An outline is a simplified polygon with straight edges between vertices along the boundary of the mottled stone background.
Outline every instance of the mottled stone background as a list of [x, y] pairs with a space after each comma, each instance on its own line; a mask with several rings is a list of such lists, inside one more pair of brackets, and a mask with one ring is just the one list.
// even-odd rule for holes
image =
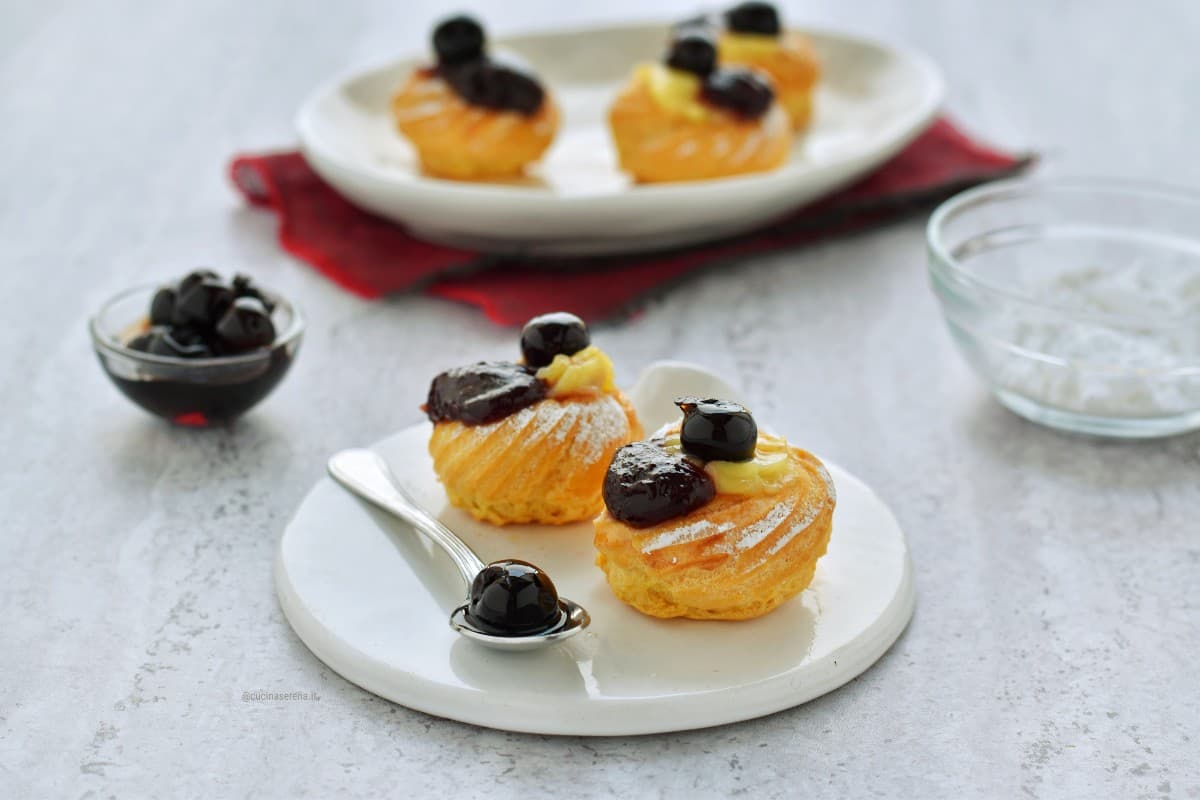
[[[647, 362], [665, 355], [703, 361], [743, 382], [761, 415], [871, 482], [892, 505], [909, 534], [920, 596], [915, 621], [891, 653], [850, 686], [806, 706], [753, 722], [682, 734], [603, 740], [548, 738], [481, 730], [407, 711], [347, 684], [315, 660], [291, 633], [272, 594], [271, 557], [283, 524], [335, 448], [373, 441], [414, 420], [430, 373], [447, 364], [512, 352], [512, 338], [466, 308], [412, 297], [367, 304], [342, 293], [276, 249], [271, 217], [242, 207], [222, 177], [232, 152], [291, 145], [291, 116], [308, 89], [326, 77], [421, 45], [430, 20], [445, 9], [428, 2], [12, 2], [0, 3], [0, 268], [4, 290], [0, 409], [2, 532], [0, 536], [0, 794], [10, 797], [460, 796], [631, 797], [1199, 797], [1200, 437], [1126, 446], [1070, 438], [1030, 426], [992, 403], [953, 351], [925, 282], [921, 220], [705, 276], [650, 304], [636, 320], [596, 332], [628, 381]], [[1199, 184], [1200, 5], [1193, 1], [808, 0], [791, 4], [791, 18], [891, 35], [930, 52], [946, 70], [953, 114], [1000, 145], [1041, 151], [1046, 173], [1107, 173]], [[247, 270], [296, 299], [309, 313], [310, 331], [296, 370], [267, 403], [229, 431], [171, 429], [135, 410], [104, 380], [89, 349], [84, 321], [105, 297], [130, 284], [168, 277], [199, 263]], [[643, 3], [621, 0], [588, 5], [546, 1], [487, 5], [496, 29], [648, 15]], [[245, 691], [317, 692], [318, 701], [244, 702]], [[663, 1], [661, 16], [679, 16], [694, 5]]]

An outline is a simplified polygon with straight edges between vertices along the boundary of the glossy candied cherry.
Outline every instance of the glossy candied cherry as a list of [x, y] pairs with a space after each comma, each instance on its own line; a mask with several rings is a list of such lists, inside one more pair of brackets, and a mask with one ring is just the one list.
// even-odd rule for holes
[[157, 291], [152, 299], [149, 316], [151, 325], [164, 325], [169, 324], [172, 318], [176, 297], [176, 291], [169, 287], [162, 287]]
[[774, 94], [769, 84], [750, 70], [740, 69], [720, 69], [707, 77], [701, 91], [702, 97], [711, 104], [725, 108], [747, 119], [754, 119], [760, 117], [769, 109], [774, 98]]
[[269, 345], [274, 341], [276, 333], [270, 314], [261, 301], [252, 297], [242, 297], [235, 300], [220, 318], [215, 327], [215, 336], [223, 352], [234, 354]]
[[177, 295], [180, 295], [195, 285], [205, 281], [213, 281], [220, 282], [221, 278], [216, 272], [206, 269], [199, 269], [190, 273], [180, 280], [177, 289]]
[[756, 423], [751, 414], [745, 407], [731, 401], [685, 397], [677, 399], [674, 403], [685, 413], [679, 437], [684, 451], [704, 460], [743, 461], [753, 458], [757, 442], [758, 431]]
[[541, 632], [553, 627], [560, 621], [562, 614], [556, 589], [550, 578], [536, 566], [519, 560], [504, 560], [488, 564], [472, 581], [467, 611], [468, 620], [483, 632], [499, 635], [523, 635]]
[[235, 298], [250, 297], [255, 299], [262, 303], [268, 313], [272, 313], [275, 309], [275, 305], [259, 288], [248, 275], [240, 274], [236, 274], [233, 279], [231, 286]]
[[710, 32], [705, 29], [697, 27], [691, 27], [680, 30], [672, 41], [664, 62], [670, 67], [692, 73], [703, 78], [712, 73], [716, 67], [717, 59], [716, 45]]
[[588, 328], [582, 319], [575, 315], [565, 312], [554, 312], [531, 318], [522, 329], [521, 340], [521, 352], [526, 364], [531, 367], [538, 368], [549, 365], [557, 354], [570, 356], [589, 346], [591, 342]]
[[442, 21], [434, 30], [432, 38], [434, 51], [440, 64], [458, 64], [482, 57], [486, 37], [482, 26], [472, 17], [465, 15], [457, 15]]
[[778, 12], [772, 4], [764, 2], [744, 2], [728, 10], [725, 15], [726, 23], [730, 30], [736, 32], [777, 36], [781, 30]]
[[544, 90], [534, 75], [520, 64], [511, 61], [494, 59], [479, 59], [455, 66], [445, 72], [446, 78], [458, 94], [471, 104], [501, 111], [514, 111], [526, 115], [535, 113], [540, 107], [544, 98]]
[[528, 367], [510, 362], [480, 362], [473, 365], [451, 369], [437, 375], [431, 383], [425, 407], [429, 419], [434, 422], [459, 421], [469, 425], [490, 423], [503, 418], [546, 397], [546, 386]]
[[127, 342], [127, 348], [154, 355], [178, 358], [198, 358], [211, 357], [213, 354], [206, 341], [201, 337], [193, 336], [188, 329], [175, 329], [164, 326], [155, 326]]
[[129, 349], [156, 355], [174, 356], [174, 352], [166, 344], [164, 340], [168, 332], [166, 327], [154, 326], [125, 343]]
[[198, 328], [185, 326], [172, 326], [166, 334], [167, 345], [172, 348], [179, 357], [188, 358], [208, 358], [216, 355], [211, 343], [209, 335], [205, 331]]
[[174, 304], [171, 320], [171, 325], [182, 326], [195, 326], [211, 329], [232, 304], [234, 299], [232, 290], [217, 279], [204, 279], [189, 284], [185, 290], [183, 282]]
[[603, 497], [610, 516], [633, 527], [646, 527], [687, 513], [712, 500], [716, 493], [715, 484], [706, 472], [684, 457], [667, 451], [651, 442], [634, 442], [619, 449], [612, 460], [603, 485]]

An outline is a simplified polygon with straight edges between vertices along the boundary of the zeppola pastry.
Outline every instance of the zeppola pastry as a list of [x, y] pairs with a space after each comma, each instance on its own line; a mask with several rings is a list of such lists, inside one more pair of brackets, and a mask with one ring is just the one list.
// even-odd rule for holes
[[514, 62], [487, 55], [485, 51], [485, 34], [479, 23], [469, 17], [459, 16], [441, 22], [432, 35], [437, 64], [414, 72], [392, 99], [392, 112], [397, 129], [413, 143], [425, 172], [433, 176], [462, 180], [482, 180], [518, 177], [550, 147], [559, 126], [560, 114], [553, 100], [530, 71]]
[[710, 25], [718, 31], [718, 60], [721, 65], [737, 65], [758, 70], [769, 76], [779, 102], [786, 111], [794, 130], [801, 130], [809, 124], [813, 109], [813, 92], [820, 75], [820, 64], [808, 39], [799, 32], [789, 32], [782, 28], [778, 12], [772, 4], [764, 2], [745, 2], [730, 9], [722, 14], [682, 23], [680, 29], [698, 25]]
[[435, 471], [451, 502], [481, 520], [501, 525], [509, 523], [566, 523], [594, 517], [604, 507], [601, 492], [606, 470], [617, 448], [642, 436], [642, 430], [631, 404], [615, 386], [612, 363], [600, 349], [591, 344], [587, 328], [579, 317], [557, 312], [535, 318], [525, 325], [521, 339], [523, 362], [484, 362], [443, 372], [433, 379], [424, 409], [434, 425], [429, 447]]
[[609, 123], [621, 168], [639, 182], [660, 182], [710, 179], [771, 170], [785, 163], [791, 147], [791, 131], [786, 114], [777, 102], [770, 84], [755, 72], [742, 68], [718, 68], [714, 33], [704, 26], [677, 29], [662, 63], [640, 65], [609, 110]]
[[737, 620], [762, 616], [803, 590], [812, 580], [818, 559], [825, 553], [831, 532], [836, 497], [832, 479], [818, 458], [778, 437], [759, 432], [751, 414], [738, 404], [712, 399], [681, 398], [682, 420], [645, 441], [624, 446], [615, 455], [603, 485], [606, 509], [594, 522], [598, 564], [618, 598], [650, 616]]

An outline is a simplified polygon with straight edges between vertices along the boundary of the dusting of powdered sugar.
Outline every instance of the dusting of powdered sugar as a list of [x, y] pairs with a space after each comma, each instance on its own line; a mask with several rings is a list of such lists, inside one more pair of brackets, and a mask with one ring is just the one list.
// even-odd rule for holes
[[[786, 533], [782, 534], [761, 556], [750, 563], [742, 564], [742, 570], [747, 572], [757, 568], [769, 558], [777, 553], [785, 547], [794, 539], [810, 527], [825, 507], [825, 503], [816, 503], [809, 506], [802, 517], [793, 523]], [[743, 549], [748, 549], [754, 545], [748, 545]]]
[[739, 536], [714, 548], [717, 552], [733, 553], [751, 549], [762, 541], [775, 530], [794, 512], [796, 507], [795, 503], [788, 504], [780, 503], [775, 506], [760, 520], [744, 528]]
[[822, 464], [818, 463], [816, 466], [816, 470], [824, 485], [829, 498], [830, 503], [836, 503], [837, 493], [835, 485], [831, 476], [826, 467]]
[[575, 439], [575, 445], [578, 451], [578, 457], [586, 461], [594, 461], [616, 442], [627, 441], [629, 434], [629, 419], [624, 409], [616, 399], [608, 395], [604, 395], [597, 400], [579, 406], [580, 420]]
[[562, 442], [574, 428], [580, 417], [580, 412], [578, 406], [574, 404], [564, 404], [547, 402], [545, 408], [539, 409], [539, 416], [545, 418], [549, 427], [549, 437], [556, 442]]
[[503, 428], [507, 441], [518, 436], [522, 447], [535, 447], [548, 438], [559, 443], [574, 432], [572, 457], [589, 462], [595, 461], [615, 442], [627, 439], [629, 430], [628, 418], [622, 406], [612, 397], [606, 395], [589, 402], [561, 402], [546, 400], [524, 408], [497, 422], [465, 427], [465, 432], [475, 446], [494, 436]]
[[[828, 501], [811, 503], [806, 507], [802, 516], [793, 522], [787, 532], [783, 534], [758, 558], [754, 562], [742, 565], [743, 572], [755, 569], [767, 559], [786, 547], [794, 538], [808, 529], [825, 509], [827, 503], [831, 504], [836, 502], [836, 492], [831, 476], [823, 466], [816, 466], [817, 475], [824, 484], [828, 497]], [[779, 528], [796, 509], [796, 505], [780, 504], [771, 510], [762, 520], [747, 528], [736, 541], [715, 549], [720, 552], [733, 554], [750, 550], [763, 541], [771, 533]]]
[[470, 439], [473, 446], [480, 444], [496, 435], [502, 429], [506, 429], [507, 439], [517, 434], [526, 439], [541, 439], [551, 431], [555, 421], [554, 417], [539, 413], [537, 404], [524, 408], [498, 421], [486, 424], [463, 426], [464, 435]]
[[[713, 552], [735, 554], [750, 550], [762, 542], [782, 525], [797, 509], [797, 502], [777, 504], [761, 519], [743, 529], [735, 536], [726, 541], [716, 543], [712, 548]], [[641, 544], [641, 551], [647, 554], [669, 547], [695, 541], [730, 532], [736, 527], [733, 522], [713, 523], [705, 518], [655, 534]], [[813, 465], [817, 477], [823, 484], [828, 501], [811, 503], [805, 510], [803, 516], [792, 524], [788, 531], [772, 544], [757, 563], [745, 566], [747, 570], [752, 569], [768, 557], [775, 554], [811, 525], [824, 510], [827, 504], [836, 503], [836, 489], [831, 476], [826, 468], [819, 463]], [[670, 423], [660, 428], [651, 438], [663, 437], [676, 423]]]
[[702, 519], [685, 525], [678, 526], [657, 534], [642, 544], [641, 549], [643, 553], [649, 553], [672, 546], [702, 539], [727, 532], [735, 526], [730, 522], [716, 523]]
[[[1101, 416], [1137, 417], [1184, 413], [1200, 408], [1200, 374], [1193, 369], [1200, 361], [1200, 270], [1161, 260], [1140, 259], [1115, 267], [1064, 268], [1048, 274], [1046, 269], [1026, 274], [1021, 290], [1049, 308], [1041, 311], [1020, 306], [1005, 308], [972, 323], [980, 337], [976, 357], [1001, 388], [1058, 409]], [[1085, 317], [1067, 316], [1081, 311]]]
[[790, 530], [784, 535], [779, 538], [767, 551], [768, 556], [773, 555], [784, 547], [797, 535], [806, 529], [812, 524], [823, 509], [823, 504], [815, 504], [808, 508], [804, 516], [794, 523]]

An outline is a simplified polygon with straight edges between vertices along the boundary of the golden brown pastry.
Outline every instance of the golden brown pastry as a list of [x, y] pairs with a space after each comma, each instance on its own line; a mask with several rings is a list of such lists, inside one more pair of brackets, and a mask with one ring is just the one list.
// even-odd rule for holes
[[618, 451], [605, 482], [605, 510], [595, 521], [596, 560], [618, 598], [650, 616], [737, 620], [763, 616], [807, 587], [830, 538], [836, 497], [832, 479], [818, 458], [778, 437], [759, 432], [747, 410], [726, 401], [684, 399], [685, 419], [646, 442], [636, 442]]
[[767, 171], [784, 164], [791, 148], [791, 136], [786, 114], [775, 100], [771, 86], [756, 73], [743, 69], [716, 69], [716, 47], [710, 32], [702, 29], [685, 29], [676, 34], [663, 63], [641, 65], [609, 109], [609, 123], [621, 168], [641, 183], [700, 180]]
[[592, 344], [584, 322], [570, 314], [547, 314], [529, 321], [522, 334], [523, 363], [485, 362], [444, 372], [433, 379], [425, 409], [434, 425], [429, 447], [436, 472], [452, 504], [485, 521], [500, 525], [511, 523], [566, 523], [594, 517], [603, 507], [601, 490], [607, 466], [618, 448], [643, 434], [632, 405], [614, 385], [612, 361]]
[[530, 164], [538, 160], [552, 143], [560, 122], [559, 110], [535, 76], [522, 66], [487, 55], [483, 28], [470, 17], [458, 16], [444, 21], [434, 30], [433, 41], [437, 64], [413, 72], [392, 99], [392, 112], [396, 127], [415, 147], [424, 171], [433, 176], [462, 180], [487, 180], [520, 176]]

